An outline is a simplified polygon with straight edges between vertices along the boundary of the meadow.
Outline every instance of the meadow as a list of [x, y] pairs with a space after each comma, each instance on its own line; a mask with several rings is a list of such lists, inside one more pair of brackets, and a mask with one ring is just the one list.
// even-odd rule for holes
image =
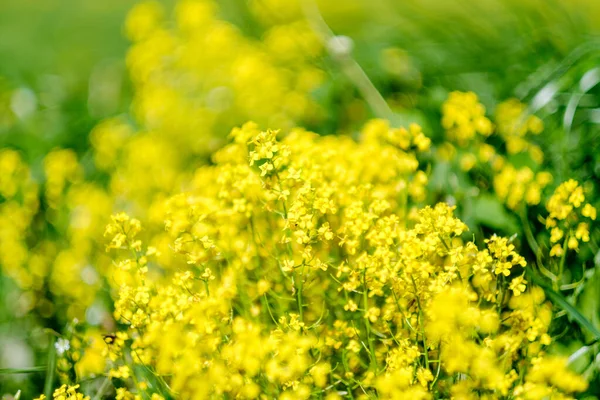
[[470, 4], [454, 0], [307, 0], [11, 1], [0, 3], [0, 395], [3, 400], [328, 399], [600, 399], [600, 231], [597, 216], [600, 199], [600, 2], [590, 0], [484, 0]]

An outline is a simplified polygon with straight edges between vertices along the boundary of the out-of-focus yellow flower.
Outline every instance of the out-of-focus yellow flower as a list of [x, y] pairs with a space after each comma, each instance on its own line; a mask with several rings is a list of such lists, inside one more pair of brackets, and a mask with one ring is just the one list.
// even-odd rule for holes
[[[590, 222], [595, 220], [596, 216], [596, 209], [588, 203], [585, 203], [585, 197], [583, 188], [576, 180], [568, 180], [557, 187], [554, 193], [550, 198], [546, 206], [548, 213], [546, 220], [546, 228], [551, 231], [550, 241], [553, 245], [550, 252], [550, 256], [561, 257], [564, 253], [566, 247], [572, 250], [578, 250], [580, 242], [590, 242], [589, 231]], [[565, 245], [558, 243], [566, 235]], [[588, 222], [584, 222], [585, 217], [589, 220]]]
[[517, 210], [525, 204], [530, 205], [535, 205], [540, 203], [542, 198], [542, 191], [551, 181], [551, 175], [546, 172], [541, 172], [535, 173], [528, 167], [517, 169], [510, 164], [506, 164], [494, 177], [493, 183], [495, 192], [502, 201], [511, 209]]
[[540, 164], [543, 162], [543, 153], [539, 147], [531, 143], [526, 136], [529, 134], [538, 135], [543, 131], [544, 127], [542, 120], [536, 116], [527, 113], [527, 106], [518, 100], [513, 98], [505, 101], [499, 104], [496, 109], [495, 121], [497, 126], [497, 131], [504, 139], [506, 143], [506, 148], [509, 154], [516, 154], [524, 151], [528, 151], [533, 160]]
[[479, 102], [476, 94], [472, 92], [460, 92], [456, 91], [451, 93], [442, 107], [442, 125], [446, 131], [449, 140], [455, 142], [460, 146], [465, 146], [479, 134], [484, 137], [491, 135], [494, 128], [492, 123], [485, 115], [485, 107]]

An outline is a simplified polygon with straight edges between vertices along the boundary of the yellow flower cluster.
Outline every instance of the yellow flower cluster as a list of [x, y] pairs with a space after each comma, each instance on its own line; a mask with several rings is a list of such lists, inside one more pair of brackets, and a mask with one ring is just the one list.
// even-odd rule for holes
[[529, 205], [535, 205], [539, 204], [542, 198], [542, 191], [546, 186], [552, 182], [552, 176], [550, 173], [543, 171], [535, 173], [528, 167], [516, 168], [511, 164], [507, 164], [494, 176], [493, 183], [494, 189], [497, 195], [510, 209], [517, 210], [525, 203]]
[[[63, 385], [59, 388], [54, 391], [52, 398], [55, 400], [90, 400], [90, 396], [84, 396], [82, 393], [78, 392], [80, 385], [78, 384], [73, 386]], [[47, 396], [42, 395], [35, 400], [45, 400]]]
[[157, 1], [144, 1], [133, 7], [126, 21], [125, 31], [132, 41], [127, 57], [127, 66], [131, 76], [134, 95], [132, 106], [134, 124], [123, 118], [108, 119], [96, 126], [90, 135], [96, 167], [109, 175], [109, 193], [119, 209], [128, 209], [144, 220], [150, 220], [154, 229], [163, 222], [162, 205], [166, 197], [186, 187], [195, 168], [207, 161], [210, 154], [222, 146], [231, 128], [252, 119], [263, 126], [292, 127], [304, 123], [317, 124], [325, 115], [311, 96], [324, 80], [324, 71], [320, 68], [323, 49], [321, 41], [308, 24], [298, 2], [264, 1], [250, 2], [249, 13], [261, 23], [254, 27], [257, 32], [244, 31], [226, 18], [227, 10], [221, 10], [218, 2], [211, 0], [179, 0], [169, 10]]
[[590, 204], [585, 202], [585, 196], [583, 187], [575, 180], [570, 180], [558, 186], [554, 193], [550, 198], [546, 206], [549, 215], [546, 219], [546, 227], [550, 232], [550, 241], [553, 246], [550, 251], [550, 255], [557, 257], [563, 256], [567, 248], [573, 250], [578, 250], [580, 242], [589, 242], [590, 238], [590, 221], [595, 221], [597, 214], [596, 209]]
[[[1, 181], [0, 230], [2, 251], [0, 257], [0, 263], [3, 273], [12, 278], [23, 292], [21, 303], [23, 314], [35, 309], [45, 318], [52, 316], [59, 306], [67, 307], [67, 318], [83, 318], [85, 311], [95, 300], [97, 290], [101, 285], [102, 258], [97, 258], [98, 252], [95, 246], [102, 231], [106, 216], [112, 212], [112, 202], [108, 194], [96, 184], [83, 181], [83, 172], [74, 152], [67, 150], [51, 151], [44, 159], [45, 184], [42, 191], [32, 178], [28, 167], [21, 159], [18, 152], [4, 149], [0, 154]], [[46, 207], [42, 223], [47, 223], [50, 229], [62, 233], [60, 237], [46, 236], [40, 241], [39, 206], [40, 199]], [[104, 257], [105, 264], [111, 261]], [[47, 292], [48, 287], [51, 292], [50, 297]]]
[[526, 136], [530, 133], [534, 135], [538, 135], [543, 131], [544, 127], [543, 123], [539, 117], [527, 114], [527, 106], [516, 99], [509, 99], [499, 104], [496, 109], [495, 116], [495, 120], [498, 134], [505, 140], [506, 145], [506, 149], [509, 154], [516, 154], [524, 151], [528, 151], [532, 159], [539, 164], [543, 161], [543, 151], [536, 145], [527, 140]]
[[[105, 373], [115, 387], [115, 399], [214, 398], [222, 397], [304, 399], [313, 398], [498, 398], [509, 396], [519, 399], [566, 398], [585, 389], [585, 380], [567, 371], [565, 360], [547, 354], [551, 310], [540, 289], [529, 285], [523, 272], [527, 265], [510, 240], [493, 235], [481, 249], [464, 238], [467, 228], [446, 204], [421, 208], [427, 199], [429, 139], [418, 125], [393, 129], [386, 120], [372, 120], [365, 125], [359, 138], [321, 136], [296, 127], [286, 132], [259, 129], [254, 122], [232, 130], [229, 144], [212, 154], [211, 164], [196, 168], [188, 162], [199, 150], [160, 134], [165, 127], [137, 133], [122, 119], [111, 119], [96, 127], [91, 136], [96, 167], [107, 174], [107, 187], [85, 180], [84, 168], [72, 150], [56, 149], [43, 158], [44, 185], [39, 188], [17, 151], [0, 151], [0, 240], [2, 272], [14, 280], [23, 293], [19, 301], [22, 314], [34, 310], [43, 318], [87, 319], [86, 331], [63, 340], [57, 366], [60, 382], [73, 385], [89, 375]], [[454, 93], [444, 111], [452, 121], [447, 130], [481, 134], [478, 140], [465, 139], [477, 152], [462, 154], [463, 170], [490, 164], [495, 172], [494, 187], [500, 199], [513, 209], [541, 202], [541, 190], [551, 181], [548, 173], [516, 168], [481, 138], [488, 136], [483, 108], [471, 95]], [[572, 180], [562, 185], [548, 203], [548, 229], [552, 228], [553, 252], [565, 236], [569, 249], [589, 240], [589, 227], [583, 218], [596, 219], [596, 210], [584, 200], [582, 187]], [[104, 286], [114, 298], [114, 323], [97, 301]], [[53, 397], [85, 399], [76, 385], [58, 388]], [[125, 209], [140, 219], [119, 212], [106, 224], [113, 209]], [[56, 236], [40, 234], [41, 228], [60, 233]], [[103, 233], [109, 243], [98, 246]], [[102, 341], [99, 330], [111, 332]], [[448, 144], [450, 160], [455, 149]]]
[[57, 208], [61, 202], [67, 185], [73, 183], [80, 181], [82, 177], [82, 169], [78, 162], [76, 154], [70, 150], [62, 149], [64, 150], [55, 150], [47, 154], [44, 159], [44, 170], [46, 178], [45, 197], [50, 208]]
[[[527, 151], [535, 164], [542, 164], [544, 156], [541, 148], [526, 139], [527, 133], [538, 134], [543, 130], [543, 123], [537, 116], [527, 115], [527, 107], [516, 99], [510, 99], [497, 106], [494, 124], [485, 115], [485, 108], [478, 100], [477, 96], [471, 92], [456, 92], [451, 93], [442, 107], [442, 125], [446, 131], [447, 142], [438, 149], [439, 156], [446, 160], [458, 159], [460, 168], [464, 171], [470, 171], [476, 167], [485, 170], [492, 168], [492, 185], [499, 199], [514, 211], [520, 209], [523, 204], [536, 205], [541, 202], [543, 189], [552, 181], [552, 175], [544, 171], [535, 171], [528, 166], [517, 167], [508, 160], [511, 155]], [[497, 148], [485, 142], [488, 137], [495, 133], [503, 139], [506, 147], [506, 155], [500, 154]], [[457, 155], [453, 144], [458, 145], [461, 149]]]
[[[321, 398], [503, 398], [508, 396], [518, 399], [566, 398], [587, 388], [585, 380], [567, 371], [565, 360], [549, 356], [544, 349], [550, 342], [551, 308], [540, 289], [528, 285], [522, 274], [527, 264], [508, 239], [493, 236], [482, 249], [462, 238], [468, 227], [453, 216], [453, 208], [443, 203], [417, 210], [427, 179], [420, 167], [417, 154], [429, 147], [419, 128], [391, 129], [384, 121], [373, 121], [366, 126], [358, 142], [342, 137], [323, 137], [297, 128], [284, 136], [274, 131], [261, 131], [251, 122], [231, 132], [231, 143], [213, 155], [214, 165], [199, 168], [189, 191], [168, 199], [165, 226], [176, 258], [181, 259], [167, 275], [161, 275], [155, 249], [144, 245], [142, 224], [125, 214], [115, 215], [106, 230], [110, 250], [117, 249], [115, 263], [124, 270], [114, 314], [123, 327], [107, 347], [107, 361], [120, 398], [159, 396], [197, 399], [229, 397], [298, 399]], [[127, 360], [153, 373], [145, 382]]]
[[[212, 0], [181, 0], [176, 3], [173, 19], [166, 17], [171, 13], [154, 1], [138, 3], [131, 11], [126, 22], [126, 32], [134, 43], [127, 56], [127, 63], [134, 85], [133, 110], [140, 124], [152, 135], [165, 137], [194, 153], [205, 153], [215, 149], [219, 144], [218, 136], [227, 134], [222, 128], [233, 126], [251, 118], [261, 124], [272, 126], [290, 127], [297, 121], [309, 121], [318, 118], [319, 110], [309, 95], [323, 81], [323, 73], [316, 65], [315, 61], [322, 51], [321, 41], [313, 32], [299, 10], [289, 13], [279, 21], [266, 21], [265, 16], [279, 14], [279, 9], [263, 1], [249, 9], [265, 22], [260, 40], [245, 34], [237, 27], [223, 18], [217, 2]], [[289, 2], [298, 5], [296, 1]]]
[[448, 138], [452, 141], [456, 142], [459, 146], [465, 146], [476, 137], [477, 133], [485, 138], [493, 133], [494, 127], [492, 123], [485, 115], [485, 107], [479, 102], [476, 94], [472, 92], [463, 92], [455, 91], [450, 93], [448, 98], [442, 107], [442, 126], [446, 130]]
[[[70, 382], [69, 371], [73, 366], [79, 377], [100, 373], [106, 367], [118, 399], [213, 398], [217, 397], [306, 399], [311, 397], [400, 398], [476, 397], [529, 399], [568, 396], [585, 389], [585, 381], [566, 370], [565, 360], [547, 355], [551, 310], [540, 289], [529, 285], [523, 274], [526, 263], [509, 239], [492, 235], [482, 248], [462, 239], [467, 228], [445, 203], [418, 209], [426, 198], [429, 166], [420, 161], [432, 144], [418, 125], [394, 129], [383, 119], [367, 122], [358, 141], [345, 137], [325, 137], [297, 128], [284, 135], [250, 122], [230, 133], [230, 143], [212, 155], [212, 164], [189, 172], [178, 157], [150, 134], [134, 134], [128, 124], [114, 118], [97, 127], [92, 135], [96, 165], [110, 174], [109, 191], [84, 180], [83, 170], [72, 150], [53, 150], [44, 159], [45, 186], [40, 191], [17, 152], [6, 150], [0, 152], [2, 244], [12, 248], [2, 254], [2, 267], [33, 300], [26, 306], [49, 318], [57, 307], [67, 307], [67, 318], [80, 317], [92, 307], [104, 276], [115, 297], [114, 317], [122, 326], [103, 343], [93, 326], [84, 336], [70, 338], [70, 347], [57, 362], [61, 381]], [[596, 219], [595, 208], [585, 202], [581, 186], [572, 180], [561, 185], [548, 204], [547, 228], [553, 228], [553, 244], [568, 235], [567, 247], [589, 239], [589, 228], [582, 218]], [[478, 143], [478, 160], [499, 167], [494, 183], [497, 194], [511, 208], [540, 203], [542, 189], [551, 181], [548, 173], [517, 170], [485, 143]], [[47, 205], [46, 222], [65, 236], [32, 245], [28, 238], [37, 234], [33, 221], [38, 211], [38, 196]], [[104, 231], [102, 225], [114, 207], [138, 211], [144, 223], [124, 213], [115, 214]], [[102, 233], [109, 239], [106, 248], [116, 256], [110, 261], [96, 245]], [[83, 398], [74, 387], [62, 386], [54, 396]], [[48, 283], [53, 300], [43, 298]], [[152, 375], [140, 374], [138, 364]], [[175, 195], [177, 186], [187, 190]]]
[[30, 262], [29, 268], [25, 268], [28, 262], [28, 249], [27, 242], [31, 233], [30, 228], [39, 206], [38, 195], [38, 186], [32, 178], [28, 167], [21, 158], [18, 152], [11, 150], [0, 150], [0, 217], [0, 264], [4, 273], [15, 281], [20, 286], [27, 289], [41, 290], [46, 272], [45, 266], [41, 260]]

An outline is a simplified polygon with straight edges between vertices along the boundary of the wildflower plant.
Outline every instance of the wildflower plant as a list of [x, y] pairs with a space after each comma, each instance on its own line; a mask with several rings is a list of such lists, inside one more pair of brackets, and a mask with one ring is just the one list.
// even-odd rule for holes
[[[131, 43], [122, 64], [131, 86], [120, 110], [95, 124], [88, 136], [75, 124], [66, 138], [50, 134], [57, 129], [37, 114], [56, 115], [51, 90], [6, 92], [0, 76], [0, 350], [0, 387], [21, 397], [45, 399], [363, 399], [567, 399], [598, 395], [600, 231], [597, 224], [598, 158], [594, 150], [598, 72], [593, 50], [579, 48], [560, 65], [525, 76], [516, 68], [508, 74], [505, 59], [479, 74], [449, 70], [431, 74], [444, 58], [489, 59], [494, 56], [452, 46], [432, 53], [417, 39], [419, 6], [407, 10], [408, 21], [393, 14], [412, 2], [381, 4], [385, 18], [379, 22], [363, 2], [179, 0], [175, 2], [141, 1], [124, 18], [123, 31]], [[18, 135], [31, 127], [49, 134], [35, 148]], [[83, 108], [94, 114], [99, 109], [93, 76]], [[480, 28], [448, 9], [476, 44]], [[518, 2], [528, 13], [543, 14], [535, 0]], [[486, 16], [485, 44], [495, 22]], [[572, 76], [551, 77], [573, 69]], [[69, 120], [82, 118], [78, 110]]]
[[[213, 156], [215, 165], [199, 169], [198, 187], [169, 199], [166, 227], [173, 239], [173, 250], [186, 260], [187, 265], [173, 272], [169, 279], [147, 280], [147, 268], [139, 263], [148, 254], [136, 235], [141, 231], [137, 221], [120, 213], [106, 230], [111, 247], [135, 256], [120, 264], [138, 266], [128, 269], [131, 283], [120, 287], [115, 312], [125, 342], [112, 357], [110, 376], [122, 382], [123, 391], [189, 398], [238, 397], [243, 398], [270, 397], [297, 399], [376, 396], [383, 398], [505, 397], [523, 398], [568, 397], [587, 388], [585, 380], [566, 369], [566, 360], [547, 354], [552, 309], [540, 288], [530, 285], [524, 276], [527, 265], [509, 239], [493, 236], [481, 248], [466, 238], [467, 226], [453, 215], [453, 208], [443, 203], [418, 209], [420, 199], [418, 148], [408, 135], [403, 148], [390, 139], [409, 134], [406, 130], [394, 130], [377, 121], [366, 126], [358, 143], [345, 138], [323, 138], [299, 129], [279, 139], [275, 131], [259, 131], [253, 123], [234, 130], [231, 143]], [[160, 380], [140, 386], [126, 360], [151, 370]], [[360, 162], [370, 154], [380, 154], [369, 163]]]

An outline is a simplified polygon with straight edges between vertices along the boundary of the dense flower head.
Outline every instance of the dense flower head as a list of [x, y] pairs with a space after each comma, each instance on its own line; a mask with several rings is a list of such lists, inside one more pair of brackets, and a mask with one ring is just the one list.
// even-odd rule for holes
[[472, 92], [465, 92], [453, 91], [450, 95], [442, 107], [442, 125], [446, 131], [448, 139], [455, 142], [461, 146], [465, 146], [478, 135], [485, 137], [490, 135], [494, 132], [494, 127], [492, 123], [485, 115], [485, 107], [480, 103], [476, 94]]
[[[142, 126], [155, 134], [167, 135], [171, 140], [196, 153], [205, 153], [216, 148], [219, 131], [223, 136], [222, 127], [242, 122], [251, 117], [259, 122], [272, 126], [290, 126], [295, 120], [316, 118], [319, 110], [309, 94], [321, 84], [323, 74], [314, 61], [322, 52], [321, 42], [300, 12], [293, 13], [283, 21], [272, 24], [266, 22], [261, 41], [247, 35], [223, 17], [217, 2], [210, 0], [183, 0], [177, 2], [173, 11], [164, 10], [158, 2], [142, 2], [132, 9], [126, 23], [126, 31], [134, 43], [128, 54], [127, 63], [135, 86], [134, 111]], [[266, 4], [249, 9], [260, 15], [267, 13], [280, 13], [279, 9]]]
[[43, 266], [36, 264], [31, 268], [27, 268], [28, 252], [27, 241], [30, 234], [30, 226], [39, 208], [38, 191], [38, 186], [32, 178], [30, 170], [17, 151], [10, 150], [0, 150], [0, 196], [1, 200], [0, 205], [0, 264], [5, 274], [13, 279], [23, 288], [41, 288], [45, 271]]
[[185, 261], [164, 278], [150, 276], [148, 259], [156, 252], [137, 238], [143, 230], [139, 222], [125, 214], [115, 215], [106, 230], [110, 249], [127, 269], [115, 306], [115, 316], [122, 325], [120, 345], [110, 345], [109, 374], [123, 382], [118, 391], [127, 391], [134, 374], [122, 360], [128, 358], [152, 371], [161, 379], [143, 385], [142, 392], [187, 398], [256, 397], [302, 399], [324, 396], [333, 399], [348, 395], [387, 398], [432, 398], [434, 393], [465, 398], [481, 395], [490, 397], [543, 398], [549, 394], [567, 397], [586, 388], [585, 381], [575, 374], [546, 374], [545, 370], [565, 371], [565, 361], [547, 356], [545, 348], [551, 341], [548, 331], [552, 312], [541, 291], [522, 277], [527, 265], [509, 239], [493, 236], [483, 249], [462, 237], [469, 228], [453, 215], [453, 208], [444, 203], [418, 209], [425, 178], [420, 178], [419, 146], [393, 138], [419, 137], [421, 129], [395, 130], [376, 120], [366, 126], [359, 141], [341, 137], [321, 137], [303, 130], [261, 132], [253, 122], [232, 131], [230, 144], [214, 155], [214, 165], [199, 168], [191, 190], [168, 199], [165, 227], [173, 243], [170, 249]]
[[542, 120], [538, 117], [534, 115], [528, 114], [527, 106], [518, 100], [513, 98], [500, 103], [497, 107], [495, 113], [495, 120], [497, 128], [497, 132], [502, 136], [506, 143], [506, 149], [509, 154], [514, 154], [526, 151], [530, 154], [531, 158], [539, 164], [543, 161], [543, 154], [540, 148], [529, 140], [528, 135], [538, 135], [543, 131], [544, 127]]
[[567, 249], [578, 250], [580, 242], [586, 243], [590, 241], [590, 226], [596, 219], [597, 213], [595, 207], [585, 201], [585, 197], [584, 188], [576, 181], [571, 179], [558, 186], [546, 205], [548, 213], [546, 220], [546, 227], [550, 232], [550, 241], [553, 246], [550, 253], [552, 256], [561, 257]]
[[[530, 140], [529, 135], [538, 135], [543, 129], [543, 123], [539, 117], [528, 114], [527, 106], [516, 99], [508, 99], [497, 106], [493, 122], [486, 117], [485, 108], [474, 93], [454, 91], [450, 93], [447, 99], [442, 106], [442, 125], [445, 130], [446, 141], [437, 147], [437, 156], [446, 161], [456, 163], [461, 170], [467, 172], [474, 171], [487, 177], [497, 196], [508, 208], [517, 211], [528, 205], [537, 205], [542, 201], [544, 188], [552, 182], [553, 178], [551, 173], [540, 168], [545, 156], [541, 148]], [[527, 153], [529, 160], [525, 164], [521, 153]], [[502, 145], [496, 143], [500, 137]], [[500, 147], [505, 147], [505, 152], [501, 151]]]
[[[552, 307], [526, 274], [528, 264], [513, 239], [492, 235], [479, 246], [469, 239], [468, 226], [455, 215], [456, 205], [426, 204], [432, 151], [453, 158], [458, 150], [463, 171], [491, 167], [494, 191], [507, 208], [518, 211], [541, 202], [552, 175], [526, 167], [516, 168], [481, 137], [458, 149], [449, 143], [436, 147], [417, 124], [397, 128], [381, 118], [367, 122], [356, 140], [346, 136], [322, 136], [304, 129], [263, 130], [252, 121], [230, 131], [228, 144], [211, 154], [211, 162], [194, 169], [177, 156], [178, 146], [150, 133], [136, 133], [123, 119], [110, 119], [93, 131], [94, 161], [109, 178], [106, 187], [86, 181], [77, 153], [61, 148], [48, 153], [43, 162], [46, 181], [41, 191], [17, 151], [0, 152], [3, 244], [13, 247], [2, 255], [2, 269], [31, 297], [40, 296], [41, 300], [24, 304], [47, 318], [63, 307], [67, 318], [87, 318], [94, 323], [83, 333], [71, 329], [56, 342], [60, 383], [74, 384], [69, 370], [84, 378], [104, 373], [114, 386], [118, 399], [209, 398], [342, 398], [346, 396], [390, 398], [472, 397], [538, 399], [550, 396], [567, 398], [586, 389], [585, 380], [567, 370], [565, 359], [549, 354]], [[584, 188], [573, 180], [561, 184], [547, 204], [552, 257], [590, 240], [590, 227], [597, 210], [586, 201]], [[46, 208], [45, 222], [65, 236], [32, 246], [29, 238], [37, 233], [34, 221], [39, 210], [38, 197]], [[109, 294], [114, 297], [112, 317], [105, 310], [95, 317], [104, 277]], [[82, 396], [71, 385], [58, 389], [59, 396]], [[477, 113], [484, 111], [466, 94], [464, 98]], [[45, 300], [46, 287], [59, 301]], [[109, 331], [103, 338], [97, 329]], [[112, 210], [126, 209], [109, 217]]]
[[510, 209], [517, 210], [525, 204], [532, 205], [536, 205], [541, 202], [543, 189], [552, 182], [552, 176], [548, 172], [542, 171], [536, 173], [526, 166], [518, 169], [511, 164], [505, 164], [494, 177], [493, 184], [496, 194]]

